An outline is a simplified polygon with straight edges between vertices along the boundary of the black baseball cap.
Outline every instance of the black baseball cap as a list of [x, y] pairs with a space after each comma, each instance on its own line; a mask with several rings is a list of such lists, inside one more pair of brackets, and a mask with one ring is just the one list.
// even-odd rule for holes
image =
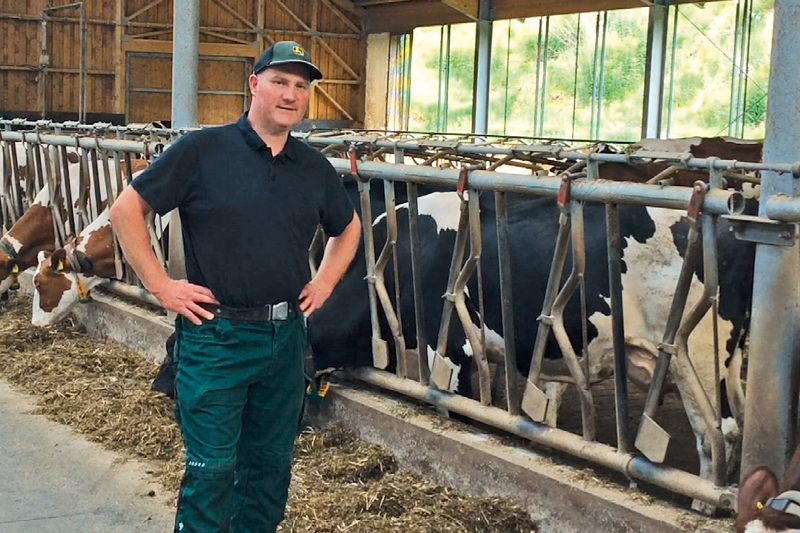
[[280, 41], [275, 43], [261, 54], [255, 63], [254, 67], [253, 74], [257, 74], [269, 67], [283, 64], [298, 63], [308, 65], [310, 73], [310, 81], [314, 81], [323, 78], [321, 71], [314, 65], [308, 52], [298, 43], [294, 41]]

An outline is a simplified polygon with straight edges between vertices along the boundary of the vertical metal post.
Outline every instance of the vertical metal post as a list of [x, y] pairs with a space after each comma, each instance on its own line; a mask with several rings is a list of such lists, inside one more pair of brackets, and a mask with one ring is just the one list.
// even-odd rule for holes
[[661, 112], [664, 88], [663, 79], [666, 56], [665, 54], [668, 23], [668, 6], [653, 3], [650, 8], [647, 43], [644, 96], [642, 124], [642, 137], [649, 138], [659, 138], [661, 126]]
[[173, 128], [197, 127], [198, 52], [199, 48], [199, 28], [200, 0], [174, 0], [174, 18], [173, 43], [171, 119]]
[[[797, 400], [798, 306], [800, 299], [800, 249], [796, 243], [790, 247], [758, 244], [756, 248], [750, 345], [747, 383], [754, 384], [747, 388], [741, 472], [743, 476], [758, 465], [766, 464], [781, 478], [794, 446]], [[800, 99], [800, 57], [797, 53], [800, 37], [796, 30], [800, 21], [800, 0], [778, 0], [775, 6], [766, 134], [763, 152], [764, 164], [793, 161], [800, 152], [800, 110], [796, 104]], [[762, 172], [760, 215], [764, 215], [766, 201], [775, 194], [797, 195], [800, 191], [797, 181], [789, 175], [781, 175], [774, 172]]]
[[[198, 64], [200, 0], [174, 0], [174, 13], [171, 118], [173, 129], [194, 127], [198, 126], [197, 115]], [[182, 232], [179, 214], [176, 210], [170, 214], [169, 250], [168, 271], [171, 277], [179, 279], [186, 277]]]
[[41, 50], [39, 60], [39, 77], [38, 81], [40, 94], [41, 110], [41, 118], [46, 119], [46, 89], [47, 67], [49, 63], [49, 57], [47, 47], [47, 14], [43, 10], [41, 24]]
[[479, 19], [476, 25], [476, 38], [474, 76], [472, 133], [484, 135], [488, 132], [489, 97], [490, 85], [491, 55], [492, 41], [492, 8], [489, 0], [479, 0]]
[[87, 91], [87, 28], [84, 2], [80, 2], [80, 75], [79, 118], [80, 123], [86, 123]]

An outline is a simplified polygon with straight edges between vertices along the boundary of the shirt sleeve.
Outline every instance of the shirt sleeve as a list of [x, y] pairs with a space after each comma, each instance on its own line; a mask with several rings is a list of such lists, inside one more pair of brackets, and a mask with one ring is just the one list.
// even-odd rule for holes
[[167, 148], [155, 161], [133, 180], [130, 184], [157, 214], [163, 215], [174, 209], [182, 206], [186, 200], [190, 186], [197, 173], [197, 149], [193, 137], [193, 132], [183, 136]]
[[351, 221], [354, 213], [354, 209], [347, 195], [344, 187], [335, 169], [328, 163], [328, 169], [325, 174], [325, 196], [323, 200], [322, 211], [320, 214], [321, 224], [326, 234], [330, 236], [339, 236]]

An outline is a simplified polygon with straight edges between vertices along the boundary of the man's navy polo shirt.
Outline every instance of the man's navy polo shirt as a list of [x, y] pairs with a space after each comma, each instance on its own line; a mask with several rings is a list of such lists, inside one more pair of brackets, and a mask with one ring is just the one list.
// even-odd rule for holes
[[185, 135], [163, 152], [131, 185], [158, 215], [179, 207], [182, 222], [187, 275], [189, 281], [209, 288], [224, 306], [247, 308], [297, 299], [302, 288], [310, 279], [308, 249], [318, 224], [330, 235], [338, 236], [351, 221], [354, 211], [336, 171], [319, 151], [290, 136], [282, 152], [275, 157], [250, 125], [245, 114], [235, 123], [199, 130]]

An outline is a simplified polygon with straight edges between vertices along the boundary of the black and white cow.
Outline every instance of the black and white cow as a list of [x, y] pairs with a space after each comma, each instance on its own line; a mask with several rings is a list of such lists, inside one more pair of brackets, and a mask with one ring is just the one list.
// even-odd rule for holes
[[[652, 374], [686, 248], [689, 225], [684, 212], [637, 206], [620, 206], [620, 225], [623, 242], [623, 298], [625, 314], [626, 353], [632, 378], [646, 387]], [[518, 370], [524, 377], [528, 373], [558, 230], [559, 211], [555, 198], [509, 196], [508, 214]], [[371, 330], [364, 262], [356, 260], [324, 306], [309, 318], [309, 337], [317, 368], [372, 365]], [[429, 345], [418, 350], [432, 364], [462, 201], [455, 192], [429, 194], [419, 199], [423, 292], [425, 315], [425, 336]], [[586, 287], [590, 372], [592, 381], [611, 376], [613, 368], [604, 205], [587, 202], [584, 208], [586, 244]], [[747, 326], [751, 297], [754, 245], [736, 241], [725, 222], [720, 220], [719, 237], [720, 293], [720, 330], [727, 353], [723, 375], [737, 373], [739, 366], [731, 361], [741, 356], [741, 337]], [[480, 194], [483, 248], [482, 255], [486, 351], [504, 352], [501, 317], [494, 200], [492, 193]], [[463, 330], [454, 320], [448, 341], [446, 362], [454, 369], [449, 390], [476, 398], [472, 383], [472, 351]], [[709, 396], [715, 392], [711, 317], [705, 317], [689, 340], [689, 353]], [[414, 302], [410, 261], [407, 252], [399, 255], [400, 304], [405, 342], [413, 349], [416, 337], [413, 318]], [[711, 470], [704, 425], [696, 406], [687, 405], [687, 412], [697, 434], [702, 476], [709, 477]], [[565, 312], [565, 325], [577, 354], [582, 350], [580, 300], [572, 298]], [[399, 250], [409, 250], [407, 205], [397, 207], [399, 235], [397, 245]], [[733, 441], [739, 433], [734, 414], [744, 406], [738, 400], [725, 413], [724, 432]], [[697, 270], [687, 305], [693, 305], [702, 293], [702, 267]], [[372, 225], [376, 243], [382, 243], [386, 233], [385, 216], [379, 216]], [[477, 310], [477, 283], [474, 276], [467, 286], [469, 307]], [[556, 361], [563, 356], [551, 338], [544, 358]], [[386, 275], [388, 294], [394, 294], [391, 271]], [[556, 385], [553, 398], [557, 403], [564, 386]], [[391, 340], [389, 329], [382, 323], [383, 338]], [[742, 390], [736, 375], [733, 392]], [[568, 259], [564, 272], [569, 273], [572, 262]]]

